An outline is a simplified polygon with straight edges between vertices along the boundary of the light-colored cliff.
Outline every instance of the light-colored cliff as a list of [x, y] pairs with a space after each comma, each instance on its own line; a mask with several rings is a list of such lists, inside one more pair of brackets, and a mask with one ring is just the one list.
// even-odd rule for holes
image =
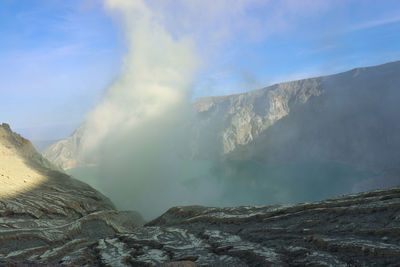
[[[241, 94], [201, 98], [193, 102], [194, 117], [187, 128], [191, 130], [188, 158], [219, 159], [226, 157], [257, 159], [266, 162], [277, 162], [307, 160], [311, 161], [318, 160], [348, 162], [381, 169], [393, 168], [397, 163], [393, 161], [399, 157], [400, 143], [399, 137], [400, 123], [396, 116], [400, 111], [398, 103], [400, 99], [400, 61], [376, 66], [356, 69], [333, 75], [282, 83]], [[89, 164], [82, 159], [81, 145], [85, 125], [81, 125], [69, 139], [54, 144], [42, 153], [46, 158], [65, 169]]]

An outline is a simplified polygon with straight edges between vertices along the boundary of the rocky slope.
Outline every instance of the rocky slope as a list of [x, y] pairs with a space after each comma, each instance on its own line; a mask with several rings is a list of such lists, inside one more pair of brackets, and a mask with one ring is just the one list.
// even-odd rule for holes
[[[123, 242], [128, 243], [137, 240], [151, 240], [154, 247], [164, 252], [165, 258], [170, 257], [195, 260], [199, 265], [211, 266], [218, 262], [217, 266], [369, 266], [397, 266], [400, 262], [400, 251], [398, 230], [400, 225], [400, 188], [383, 191], [377, 191], [355, 195], [349, 195], [320, 202], [288, 206], [245, 207], [227, 208], [183, 207], [173, 208], [155, 220], [147, 224], [144, 230], [147, 236], [143, 237], [138, 234], [124, 235]], [[168, 236], [180, 236], [181, 248], [177, 245], [177, 241], [171, 242]], [[176, 234], [176, 228], [181, 230]]]
[[71, 246], [76, 248], [80, 246], [85, 247], [87, 239], [109, 236], [116, 232], [126, 232], [136, 226], [135, 222], [142, 224], [140, 215], [134, 212], [117, 212], [109, 199], [86, 184], [72, 178], [61, 171], [54, 165], [37, 153], [30, 141], [11, 131], [9, 125], [3, 123], [0, 127], [0, 257], [10, 258], [25, 259], [30, 251], [51, 253], [45, 257], [35, 259], [46, 262], [51, 261], [52, 257], [63, 250], [50, 252], [53, 248], [65, 245], [65, 249]]
[[[399, 107], [400, 61], [367, 68], [360, 68], [339, 74], [278, 84], [257, 90], [235, 95], [202, 98], [194, 101], [195, 118], [192, 125], [191, 158], [215, 158], [254, 159], [268, 163], [304, 160], [314, 160], [337, 161], [374, 167], [380, 170], [386, 170], [399, 165], [400, 154], [400, 122], [397, 118]], [[87, 164], [80, 160], [80, 145], [84, 130], [83, 124], [72, 136], [49, 147], [42, 154], [48, 159], [66, 169]]]
[[62, 172], [54, 165], [37, 153], [30, 141], [11, 131], [10, 126], [3, 123], [0, 127], [0, 211], [1, 216], [28, 216], [32, 218], [47, 218], [56, 217], [72, 219], [81, 217], [89, 214], [95, 211], [115, 209], [113, 204], [104, 196], [86, 184], [74, 179]]
[[60, 172], [33, 149], [29, 141], [12, 132], [7, 124], [0, 125], [0, 194], [0, 266], [41, 266], [49, 264], [55, 266], [285, 266], [398, 266], [400, 262], [400, 188], [349, 195], [314, 203], [252, 207], [248, 206], [227, 208], [193, 206], [172, 208], [159, 217], [145, 225], [139, 214], [132, 211], [115, 211], [108, 199], [88, 186]]

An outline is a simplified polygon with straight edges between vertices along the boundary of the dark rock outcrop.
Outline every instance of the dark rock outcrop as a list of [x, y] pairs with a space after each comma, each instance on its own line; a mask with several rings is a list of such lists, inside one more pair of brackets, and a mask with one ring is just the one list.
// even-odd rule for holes
[[[5, 257], [13, 259], [28, 259], [38, 262], [47, 262], [77, 265], [120, 266], [175, 266], [166, 264], [170, 262], [185, 262], [186, 266], [374, 266], [398, 266], [400, 262], [400, 214], [400, 187], [389, 190], [384, 190], [345, 196], [320, 202], [286, 206], [242, 207], [228, 208], [210, 208], [197, 206], [172, 208], [163, 215], [142, 227], [116, 232], [98, 223], [87, 226], [97, 233], [87, 234], [77, 234], [65, 242], [43, 240], [38, 238], [35, 243], [25, 243], [23, 238], [18, 239], [18, 247], [14, 241], [9, 241], [8, 248], [14, 246], [11, 252], [0, 251]], [[73, 225], [83, 224], [81, 220]]]
[[[173, 208], [160, 217], [146, 225], [152, 230], [169, 231], [179, 228], [182, 241], [193, 238], [192, 244], [203, 244], [192, 249], [195, 253], [187, 251], [181, 256], [182, 250], [178, 250], [163, 240], [162, 235], [152, 235], [163, 247], [164, 251], [171, 251], [179, 257], [197, 256], [196, 263], [207, 265], [213, 263], [208, 259], [215, 257], [216, 262], [221, 262], [220, 266], [283, 266], [287, 265], [294, 266], [395, 266], [400, 264], [400, 238], [398, 234], [400, 223], [400, 188], [383, 191], [376, 191], [354, 195], [349, 195], [314, 203], [309, 203], [290, 206], [245, 207], [227, 208], [183, 207]], [[138, 238], [131, 235], [130, 238]]]

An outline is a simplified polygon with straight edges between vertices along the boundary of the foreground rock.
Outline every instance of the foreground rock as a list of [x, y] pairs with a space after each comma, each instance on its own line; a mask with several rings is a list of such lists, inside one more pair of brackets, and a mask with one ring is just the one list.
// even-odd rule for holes
[[[110, 200], [86, 184], [74, 179], [62, 172], [54, 165], [37, 153], [30, 142], [12, 131], [8, 124], [1, 124], [0, 129], [0, 258], [15, 259], [30, 259], [40, 262], [52, 262], [59, 257], [63, 257], [71, 250], [82, 249], [81, 253], [96, 239], [113, 236], [117, 233], [126, 233], [132, 231], [135, 226], [143, 224], [141, 217], [135, 212], [124, 212], [116, 211]], [[80, 253], [83, 264], [87, 263], [85, 256]], [[75, 263], [79, 262], [79, 258], [74, 258]], [[6, 263], [0, 261], [0, 266]]]
[[61, 171], [54, 165], [37, 153], [30, 141], [11, 131], [10, 126], [3, 123], [0, 127], [0, 213], [2, 217], [7, 216], [14, 217], [18, 216], [43, 219], [50, 218], [59, 218], [76, 219], [97, 211], [114, 209], [114, 206], [109, 199], [86, 184], [72, 178]]
[[145, 225], [139, 214], [132, 211], [116, 211], [108, 199], [90, 187], [56, 170], [54, 166], [36, 153], [29, 141], [12, 132], [5, 123], [0, 128], [0, 188], [9, 188], [1, 190], [0, 207], [0, 266], [42, 266], [47, 263], [57, 266], [287, 266], [400, 266], [400, 188], [349, 195], [314, 203], [252, 207], [217, 208], [196, 206], [172, 208], [161, 216]]
[[161, 266], [169, 262], [185, 262], [186, 266], [369, 266], [400, 266], [400, 188], [346, 196], [321, 202], [287, 206], [243, 207], [230, 208], [178, 207], [172, 208], [160, 217], [142, 227], [124, 233], [100, 232], [94, 231], [92, 236], [76, 236], [65, 244], [49, 243], [47, 247], [43, 244], [2, 254], [7, 258], [20, 259], [28, 259], [37, 261], [79, 265], [120, 266]]
[[[206, 263], [208, 259], [212, 256], [223, 265], [254, 266], [263, 266], [266, 262], [280, 267], [286, 264], [304, 266], [346, 266], [350, 265], [361, 266], [377, 265], [382, 266], [395, 266], [400, 264], [399, 228], [400, 224], [400, 188], [389, 190], [377, 191], [355, 195], [350, 195], [321, 202], [287, 206], [247, 207], [225, 208], [183, 207], [173, 208], [146, 226], [152, 226], [151, 230], [166, 229], [172, 233], [178, 227], [181, 231], [182, 243], [186, 235], [193, 235], [191, 244], [203, 244], [201, 250], [197, 245], [197, 252], [185, 255], [196, 257], [198, 262]], [[162, 244], [167, 245], [165, 241], [153, 234], [152, 237]], [[170, 249], [164, 248], [165, 252]]]

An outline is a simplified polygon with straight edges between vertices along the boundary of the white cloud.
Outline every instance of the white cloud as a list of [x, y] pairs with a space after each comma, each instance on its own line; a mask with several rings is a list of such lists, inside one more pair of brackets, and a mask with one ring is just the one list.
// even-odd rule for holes
[[111, 129], [117, 128], [123, 131], [132, 131], [142, 123], [162, 116], [188, 100], [190, 86], [197, 64], [197, 59], [192, 42], [186, 38], [175, 39], [165, 30], [163, 26], [154, 21], [154, 13], [140, 0], [133, 1], [125, 0], [105, 0], [105, 6], [119, 21], [124, 30], [128, 48], [128, 53], [125, 57], [122, 72], [116, 82], [108, 89], [104, 101], [89, 114], [86, 123], [87, 127], [85, 149], [89, 151], [99, 145], [109, 134]]
[[349, 31], [356, 31], [371, 28], [380, 26], [388, 24], [400, 22], [400, 15], [396, 15], [394, 16], [377, 19], [369, 20], [370, 21], [365, 21], [352, 27], [350, 27]]
[[315, 54], [322, 53], [326, 52], [331, 51], [339, 47], [339, 45], [337, 44], [327, 44], [319, 47], [317, 47], [313, 49], [301, 51], [299, 54], [302, 55]]
[[199, 50], [206, 50], [204, 56], [209, 56], [210, 52], [214, 52], [224, 48], [227, 43], [232, 41], [249, 42], [264, 40], [274, 34], [286, 34], [295, 29], [300, 21], [306, 17], [320, 16], [331, 8], [333, 1], [306, 0], [302, 1], [290, 0], [273, 1], [269, 0], [205, 0], [201, 1], [193, 0], [165, 0], [163, 1], [149, 0], [147, 2], [159, 21], [166, 27], [169, 32], [175, 36], [182, 36], [189, 35], [195, 40], [199, 47]]

